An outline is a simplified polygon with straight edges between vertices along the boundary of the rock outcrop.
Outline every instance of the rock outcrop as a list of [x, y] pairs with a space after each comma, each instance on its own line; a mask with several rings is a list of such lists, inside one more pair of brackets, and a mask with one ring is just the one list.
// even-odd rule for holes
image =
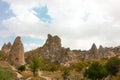
[[85, 59], [89, 59], [87, 60], [92, 59], [99, 59], [99, 55], [98, 57], [99, 53], [98, 50], [95, 44], [94, 42], [90, 50], [86, 52]]
[[98, 51], [96, 46], [94, 42], [90, 50], [90, 54], [94, 54], [92, 55], [98, 54]]
[[48, 33], [48, 37], [45, 44], [43, 45], [43, 49], [57, 51], [55, 50], [59, 50], [61, 47], [61, 39], [57, 36], [53, 36], [49, 34]]
[[8, 61], [14, 65], [17, 66], [24, 65], [25, 64], [24, 55], [24, 49], [23, 45], [21, 41], [21, 39], [18, 35], [18, 37], [16, 37], [15, 42], [14, 40], [13, 46], [12, 46], [8, 57]]
[[[66, 48], [62, 47], [61, 43], [61, 39], [57, 36], [53, 36], [49, 34], [48, 35], [47, 39], [44, 45], [42, 45], [44, 46], [37, 49], [32, 52], [33, 53], [38, 55], [42, 58], [46, 59], [52, 62], [57, 62], [61, 64], [66, 64], [68, 62], [75, 61], [76, 57], [79, 57], [75, 55], [77, 54], [72, 54], [75, 52], [73, 52], [68, 48]], [[27, 61], [29, 61], [29, 59], [31, 55], [28, 53], [32, 53], [31, 52], [26, 53], [30, 55], [27, 55], [26, 60]]]
[[10, 51], [12, 46], [10, 42], [9, 41], [7, 45], [6, 42], [2, 47], [1, 51], [2, 50], [3, 51], [8, 55]]
[[67, 56], [66, 58], [68, 50], [68, 49], [63, 48], [61, 45], [61, 39], [57, 36], [53, 36], [49, 34], [48, 33], [48, 37], [44, 45], [42, 46], [44, 47], [41, 47], [39, 52], [41, 52], [38, 54], [43, 54], [45, 58], [46, 58], [52, 61], [53, 62], [57, 61], [58, 62], [65, 62], [67, 59], [66, 60]]

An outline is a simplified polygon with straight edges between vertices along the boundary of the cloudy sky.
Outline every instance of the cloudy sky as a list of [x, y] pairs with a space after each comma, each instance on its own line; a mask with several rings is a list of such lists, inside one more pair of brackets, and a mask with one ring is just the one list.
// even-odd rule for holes
[[47, 34], [58, 35], [62, 40], [62, 46], [66, 47], [70, 47], [72, 49], [89, 49], [94, 42], [97, 46], [101, 45], [106, 46], [116, 46], [120, 45], [120, 0], [0, 0], [0, 48], [4, 43], [9, 41], [13, 42], [16, 36], [21, 36], [25, 49], [25, 51], [27, 51], [43, 45], [47, 37]]

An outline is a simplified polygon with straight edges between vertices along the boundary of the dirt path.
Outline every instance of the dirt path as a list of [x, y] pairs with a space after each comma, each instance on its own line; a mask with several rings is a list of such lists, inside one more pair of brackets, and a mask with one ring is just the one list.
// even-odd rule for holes
[[30, 78], [24, 79], [27, 80], [31, 80], [32, 77], [28, 77]]
[[47, 80], [51, 80], [51, 78], [50, 77], [42, 76], [42, 71], [38, 71], [39, 77], [43, 78]]
[[17, 75], [18, 80], [19, 79], [23, 77], [20, 73], [17, 72], [17, 68], [16, 70], [13, 66], [10, 65], [11, 69], [15, 71]]

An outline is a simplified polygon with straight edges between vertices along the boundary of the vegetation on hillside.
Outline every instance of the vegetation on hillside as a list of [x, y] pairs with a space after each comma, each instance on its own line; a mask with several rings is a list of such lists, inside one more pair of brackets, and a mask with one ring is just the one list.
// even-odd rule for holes
[[6, 60], [7, 59], [7, 55], [2, 51], [0, 51], [0, 60]]
[[98, 62], [93, 62], [85, 71], [84, 76], [93, 80], [105, 79], [103, 78], [107, 77], [108, 73], [107, 75], [107, 71], [103, 65]]
[[15, 73], [12, 71], [11, 70], [0, 67], [0, 80], [14, 80], [15, 78]]

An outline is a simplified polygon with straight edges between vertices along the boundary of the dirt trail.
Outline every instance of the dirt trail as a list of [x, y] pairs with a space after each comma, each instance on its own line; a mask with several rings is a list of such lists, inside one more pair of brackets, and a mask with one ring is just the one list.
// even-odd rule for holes
[[11, 69], [15, 71], [17, 75], [18, 80], [19, 79], [23, 77], [20, 73], [17, 72], [17, 69], [10, 65]]
[[51, 78], [50, 77], [42, 76], [42, 71], [38, 71], [39, 76], [42, 78], [46, 79], [47, 80], [51, 80]]

